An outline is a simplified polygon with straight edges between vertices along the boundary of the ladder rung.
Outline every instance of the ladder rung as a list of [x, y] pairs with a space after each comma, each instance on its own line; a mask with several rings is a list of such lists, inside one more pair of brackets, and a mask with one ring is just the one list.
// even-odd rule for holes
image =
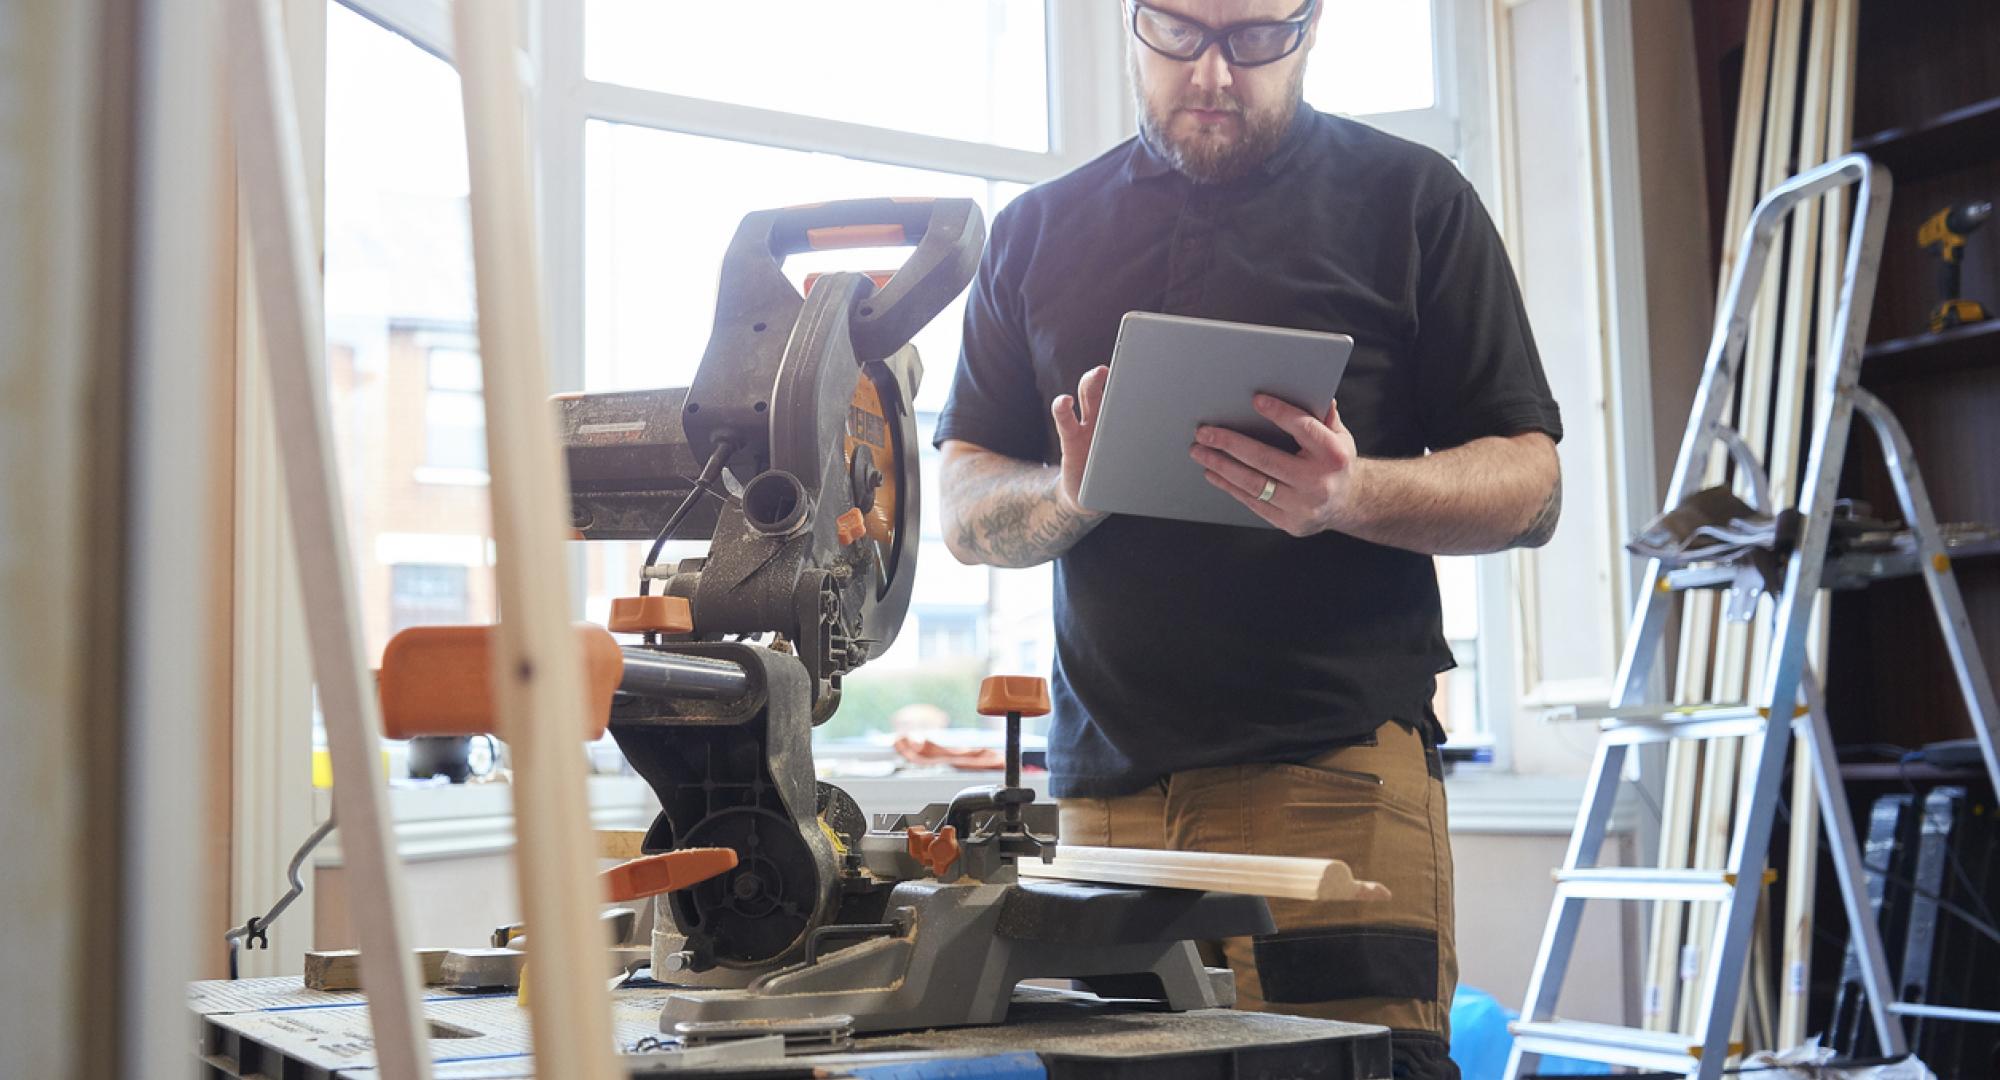
[[1681, 739], [1695, 740], [1761, 734], [1769, 727], [1769, 719], [1763, 710], [1743, 705], [1704, 709], [1679, 709], [1669, 714], [1643, 718], [1612, 717], [1602, 720], [1602, 739], [1607, 743], [1630, 745]]
[[[1702, 1048], [1685, 1035], [1578, 1021], [1554, 1020], [1538, 1022], [1517, 1022], [1510, 1025], [1518, 1049], [1539, 1054], [1555, 1054], [1651, 1070], [1681, 1073], [1693, 1072], [1699, 1065]], [[1741, 1044], [1731, 1044], [1730, 1054], [1741, 1054]]]
[[1976, 1009], [1952, 1006], [1928, 1005], [1920, 1003], [1892, 1002], [1887, 1005], [1888, 1012], [1901, 1016], [1915, 1016], [1975, 1023], [2000, 1024], [2000, 1011]]
[[1599, 899], [1705, 901], [1717, 902], [1729, 899], [1734, 895], [1736, 875], [1725, 871], [1621, 867], [1600, 867], [1555, 871], [1559, 895]]

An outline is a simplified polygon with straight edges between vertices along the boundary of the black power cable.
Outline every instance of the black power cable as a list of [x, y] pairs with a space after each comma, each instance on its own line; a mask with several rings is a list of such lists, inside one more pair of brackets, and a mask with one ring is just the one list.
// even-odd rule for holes
[[643, 596], [650, 593], [650, 571], [656, 564], [665, 545], [679, 526], [698, 503], [702, 494], [711, 494], [726, 501], [726, 494], [717, 483], [724, 464], [737, 448], [730, 440], [718, 440], [689, 492], [671, 514], [654, 539], [641, 570], [638, 593]]

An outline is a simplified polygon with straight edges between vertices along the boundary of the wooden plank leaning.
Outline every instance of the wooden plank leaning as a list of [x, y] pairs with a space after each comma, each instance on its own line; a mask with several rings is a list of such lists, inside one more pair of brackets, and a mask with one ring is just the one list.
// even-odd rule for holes
[[426, 1029], [422, 1023], [416, 961], [409, 947], [400, 867], [395, 860], [379, 746], [377, 706], [363, 651], [323, 374], [325, 341], [318, 258], [309, 224], [302, 151], [291, 75], [275, 7], [270, 0], [225, 3], [230, 43], [229, 81], [242, 199], [245, 208], [288, 507], [297, 552], [309, 644], [333, 765], [333, 801], [338, 820], [375, 1048], [376, 1070], [391, 1080], [425, 1079], [431, 1073]]
[[616, 1061], [609, 997], [603, 971], [605, 937], [596, 915], [602, 905], [586, 799], [584, 760], [576, 740], [585, 699], [583, 671], [574, 635], [563, 549], [568, 523], [566, 485], [548, 396], [551, 390], [542, 321], [545, 300], [539, 277], [525, 102], [520, 77], [516, 4], [459, 2], [454, 5], [454, 49], [464, 101], [475, 277], [500, 612], [493, 688], [500, 729], [512, 749], [517, 879], [526, 922], [534, 928], [535, 959], [527, 974], [535, 1056], [542, 1074], [602, 1080], [623, 1075]]
[[[1763, 136], [1773, 34], [1774, 0], [1752, 0], [1748, 18], [1742, 86], [1739, 97], [1729, 183], [1723, 213], [1724, 225], [1718, 280], [1718, 306], [1740, 256], [1740, 245], [1757, 193], [1757, 165]], [[1693, 865], [1697, 808], [1702, 782], [1721, 771], [1713, 767], [1719, 739], [1698, 745], [1670, 744], [1663, 814], [1662, 867], [1681, 870]], [[1642, 1013], [1644, 1026], [1651, 1030], [1676, 1029], [1684, 987], [1683, 940], [1689, 905], [1676, 901], [1654, 902]], [[1683, 597], [1674, 697], [1678, 704], [1698, 704], [1712, 700], [1709, 690], [1719, 606], [1715, 594], [1704, 590]], [[1724, 479], [1726, 463], [1722, 455], [1711, 452], [1702, 487], [1714, 486]]]
[[[1784, 330], [1777, 349], [1782, 363], [1782, 384], [1772, 439], [1772, 500], [1781, 507], [1798, 505], [1798, 448], [1807, 417], [1818, 414], [1817, 401], [1808, 406], [1807, 355], [1820, 356], [1813, 298], [1820, 285], [1820, 261], [1838, 257], [1838, 243], [1827, 249], [1814, 215], [1819, 203], [1846, 198], [1845, 190], [1809, 203], [1800, 212], [1786, 275]], [[1820, 824], [1812, 783], [1812, 737], [1795, 735], [1792, 744], [1792, 807], [1805, 809], [1792, 815], [1784, 889], [1784, 957], [1778, 973], [1778, 1046], [1797, 1046], [1806, 1039], [1806, 995], [1812, 974], [1812, 911], [1818, 875]], [[1812, 32], [1806, 65], [1806, 97], [1801, 111], [1797, 169], [1803, 172], [1828, 160], [1828, 116], [1836, 111], [1833, 88], [1837, 81], [1836, 23], [1840, 17], [1836, 0], [1819, 0], [1812, 7]], [[1824, 671], [1824, 656], [1815, 631], [1811, 668]], [[1824, 600], [1814, 608], [1814, 631], [1824, 625]], [[1832, 292], [1817, 292], [1824, 304], [1832, 305]]]

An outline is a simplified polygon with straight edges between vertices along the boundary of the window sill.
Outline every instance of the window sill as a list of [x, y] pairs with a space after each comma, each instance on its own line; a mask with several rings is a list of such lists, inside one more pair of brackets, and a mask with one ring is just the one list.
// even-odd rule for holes
[[[390, 788], [390, 802], [398, 857], [407, 862], [495, 855], [511, 851], [515, 842], [511, 787], [497, 783], [485, 784]], [[1569, 835], [1584, 786], [1581, 777], [1535, 776], [1463, 768], [1447, 778], [1451, 832], [1464, 835]], [[877, 777], [847, 776], [834, 779], [869, 814], [914, 812], [932, 803], [945, 803], [964, 788], [999, 782], [1000, 773], [939, 770]], [[587, 779], [592, 828], [635, 829], [649, 826], [659, 806], [643, 779], [628, 775], [598, 775]], [[338, 831], [315, 852], [313, 866], [339, 867], [343, 859]], [[1636, 808], [1622, 800], [1611, 824], [1611, 832], [1630, 832], [1636, 827]], [[1033, 772], [1022, 778], [1042, 802], [1047, 800], [1047, 773]], [[330, 812], [329, 792], [315, 792], [315, 813], [320, 821]]]
[[[1506, 834], [1567, 836], [1571, 833], [1584, 792], [1585, 778], [1580, 776], [1527, 775], [1481, 767], [1457, 769], [1446, 778], [1450, 831], [1455, 834], [1478, 835]], [[1621, 799], [1609, 825], [1612, 833], [1635, 831], [1637, 824], [1636, 811], [1630, 800]]]
[[[515, 843], [511, 785], [501, 783], [389, 788], [389, 806], [394, 828], [397, 856], [407, 862], [501, 854], [512, 850]], [[594, 775], [586, 780], [593, 829], [628, 829], [649, 827], [659, 807], [645, 781], [633, 775]], [[317, 849], [312, 863], [316, 867], [339, 867], [343, 862], [338, 830]], [[315, 820], [324, 820], [330, 813], [330, 793], [322, 789], [315, 792]]]

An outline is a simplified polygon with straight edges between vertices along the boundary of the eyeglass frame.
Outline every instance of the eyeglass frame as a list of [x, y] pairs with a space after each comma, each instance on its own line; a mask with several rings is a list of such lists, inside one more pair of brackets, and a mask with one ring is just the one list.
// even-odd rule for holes
[[[1131, 11], [1128, 28], [1135, 39], [1159, 55], [1178, 62], [1192, 63], [1199, 60], [1211, 46], [1220, 45], [1224, 59], [1231, 67], [1256, 67], [1278, 62], [1296, 53], [1304, 43], [1310, 21], [1318, 9], [1321, 0], [1307, 0], [1293, 15], [1281, 20], [1244, 20], [1214, 28], [1200, 21], [1158, 8], [1141, 0], [1126, 0]], [[1149, 41], [1138, 29], [1138, 19], [1142, 10], [1165, 16], [1199, 29], [1203, 35], [1193, 52], [1185, 56], [1174, 55]], [[1242, 62], [1235, 58], [1235, 51], [1230, 41], [1231, 36], [1242, 30], [1263, 27], [1290, 27], [1294, 32], [1292, 43], [1284, 52], [1265, 60]]]

